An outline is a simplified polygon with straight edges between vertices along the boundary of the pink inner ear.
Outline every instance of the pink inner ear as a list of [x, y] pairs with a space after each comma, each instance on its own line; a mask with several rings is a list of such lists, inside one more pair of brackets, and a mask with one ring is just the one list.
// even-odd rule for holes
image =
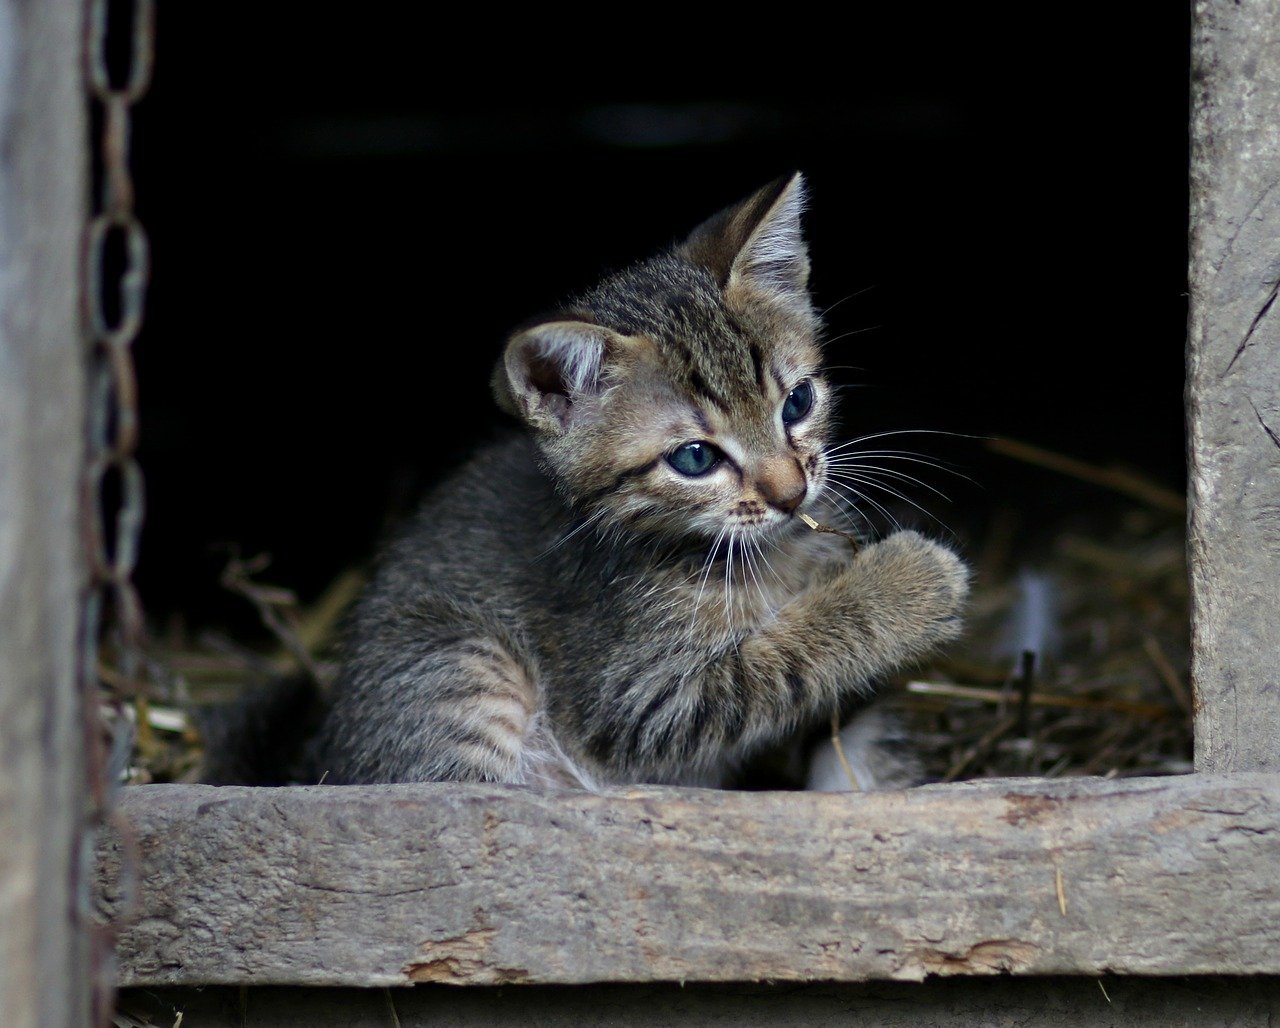
[[573, 407], [572, 401], [566, 394], [550, 392], [552, 393], [543, 393], [540, 406], [543, 413], [550, 415], [558, 420], [562, 426], [567, 426]]
[[559, 363], [536, 352], [527, 352], [526, 366], [529, 383], [535, 390], [547, 397], [558, 395], [565, 398], [566, 404], [569, 390], [563, 376], [563, 369]]

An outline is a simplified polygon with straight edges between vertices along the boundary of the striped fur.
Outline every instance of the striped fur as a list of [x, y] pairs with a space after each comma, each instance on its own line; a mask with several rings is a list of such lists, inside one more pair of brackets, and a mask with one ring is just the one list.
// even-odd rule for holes
[[[808, 260], [800, 228], [804, 184], [798, 176], [773, 185], [709, 220], [682, 245], [628, 268], [512, 338], [493, 378], [498, 401], [528, 429], [482, 452], [437, 492], [386, 554], [354, 616], [340, 685], [314, 750], [315, 771], [334, 781], [488, 780], [583, 786], [614, 782], [717, 782], [736, 761], [866, 697], [875, 678], [956, 637], [968, 573], [954, 553], [907, 531], [854, 553], [844, 540], [805, 529], [797, 514], [839, 524], [843, 517], [830, 496], [826, 452], [834, 402], [820, 369], [819, 322], [807, 294]], [[681, 474], [673, 455], [689, 442], [704, 442], [720, 459], [705, 475]], [[804, 383], [813, 401], [803, 416], [783, 421], [786, 397]]]

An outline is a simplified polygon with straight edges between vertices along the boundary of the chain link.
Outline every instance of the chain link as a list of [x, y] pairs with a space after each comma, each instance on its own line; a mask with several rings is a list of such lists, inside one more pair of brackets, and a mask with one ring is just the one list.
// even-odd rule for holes
[[[119, 673], [125, 695], [142, 696], [141, 658], [145, 627], [140, 599], [132, 581], [144, 511], [143, 477], [135, 455], [138, 439], [137, 385], [132, 349], [141, 329], [150, 262], [148, 237], [134, 213], [135, 192], [129, 166], [130, 116], [132, 106], [146, 93], [153, 72], [155, 0], [132, 0], [132, 28], [123, 85], [113, 85], [108, 58], [108, 29], [113, 0], [88, 0], [85, 63], [89, 92], [102, 111], [102, 133], [97, 145], [101, 162], [101, 190], [86, 232], [83, 294], [90, 348], [89, 431], [84, 508], [86, 545], [94, 602], [86, 604], [85, 639], [93, 710], [97, 710], [97, 642], [108, 621], [115, 630]], [[95, 800], [103, 802], [110, 783], [97, 781]]]
[[[101, 164], [101, 184], [85, 234], [82, 292], [88, 348], [88, 437], [82, 499], [83, 533], [90, 578], [82, 612], [82, 673], [90, 797], [95, 817], [101, 822], [113, 819], [108, 805], [115, 777], [108, 769], [102, 711], [100, 643], [109, 629], [114, 643], [118, 696], [135, 701], [140, 729], [145, 730], [146, 687], [142, 673], [145, 626], [142, 603], [132, 580], [144, 515], [144, 482], [137, 458], [138, 408], [133, 346], [141, 329], [150, 269], [149, 241], [134, 212], [135, 192], [129, 164], [132, 108], [145, 94], [153, 77], [155, 0], [132, 0], [130, 13], [119, 8], [129, 0], [86, 0], [84, 70], [90, 98], [100, 109], [102, 131], [96, 145]], [[115, 930], [108, 924], [93, 936], [94, 1021], [103, 1025], [110, 1021], [113, 991], [111, 964]], [[123, 83], [113, 85], [107, 45], [113, 14], [131, 13], [132, 25], [127, 50], [111, 45], [112, 55], [124, 57]]]

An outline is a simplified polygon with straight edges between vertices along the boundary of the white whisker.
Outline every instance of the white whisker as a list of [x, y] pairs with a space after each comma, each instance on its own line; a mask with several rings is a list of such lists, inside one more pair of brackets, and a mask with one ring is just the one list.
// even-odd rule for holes
[[850, 337], [882, 329], [884, 326], [881, 324], [877, 324], [858, 329], [850, 330], [825, 341], [824, 345], [828, 346]]
[[868, 292], [878, 288], [878, 284], [873, 283], [843, 297], [822, 311], [821, 317], [824, 318], [839, 306], [851, 299], [861, 296]]
[[753, 553], [755, 546], [755, 540], [749, 536], [744, 538], [743, 559], [743, 565], [747, 572], [755, 591], [756, 597], [760, 600], [764, 599], [763, 587], [759, 579], [758, 568]]
[[766, 553], [762, 542], [756, 540], [756, 546], [757, 552], [766, 569], [778, 584], [784, 584], [783, 580], [773, 566]]
[[901, 525], [891, 512], [873, 498], [862, 492], [850, 484], [841, 482], [833, 479], [830, 483], [832, 487], [843, 492], [851, 493], [855, 497], [873, 506], [885, 516], [899, 530], [903, 529]]
[[836, 505], [832, 509], [838, 512], [847, 518], [847, 522], [851, 528], [856, 528], [857, 523], [853, 518], [854, 514], [865, 524], [867, 533], [874, 538], [876, 534], [876, 527], [870, 519], [858, 506], [855, 502], [839, 493], [834, 492], [830, 494], [831, 501]]
[[846, 463], [861, 457], [866, 457], [920, 464], [972, 482], [973, 478], [944, 463], [910, 451], [874, 450], [838, 452], [829, 449], [824, 455], [834, 463]]
[[535, 562], [545, 557], [568, 542], [586, 529], [595, 525], [602, 519], [607, 509], [602, 507], [545, 549], [534, 558]]
[[898, 481], [908, 482], [920, 486], [951, 503], [951, 498], [939, 489], [928, 483], [914, 476], [891, 469], [853, 462], [847, 463], [834, 463], [829, 466], [829, 474], [838, 474], [856, 473], [864, 476], [869, 479], [874, 479], [880, 476], [885, 476]]
[[702, 594], [709, 578], [720, 543], [724, 536], [728, 526], [722, 527], [713, 542], [703, 566], [697, 591], [694, 601], [690, 618], [689, 633], [686, 641], [686, 645], [692, 644], [696, 630], [698, 615]]
[[888, 494], [908, 504], [944, 528], [949, 533], [954, 534], [948, 525], [927, 509], [901, 492], [874, 479], [843, 471], [843, 479], [837, 475], [832, 476], [835, 481], [843, 480], [848, 487], [852, 488], [851, 482], [855, 482]]
[[833, 476], [838, 481], [843, 481], [847, 483], [855, 483], [877, 489], [913, 506], [924, 513], [929, 514], [925, 509], [895, 488], [871, 477], [849, 472]]
[[725, 582], [724, 591], [725, 601], [726, 623], [730, 631], [732, 631], [734, 610], [733, 603], [732, 577], [733, 573], [733, 559], [735, 543], [735, 528], [730, 525], [726, 550], [725, 573]]
[[868, 434], [847, 441], [832, 448], [827, 452], [837, 452], [851, 446], [876, 439], [911, 434], [919, 434], [940, 435], [958, 438], [977, 440], [983, 439], [987, 437], [943, 430], [917, 429], [915, 430], [894, 430]]

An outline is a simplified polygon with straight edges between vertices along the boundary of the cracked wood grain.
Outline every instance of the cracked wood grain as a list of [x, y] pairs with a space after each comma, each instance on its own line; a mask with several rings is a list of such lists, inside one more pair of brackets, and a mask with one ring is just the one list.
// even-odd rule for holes
[[1255, 404], [1250, 400], [1250, 405], [1259, 424], [1273, 444], [1280, 448], [1280, 436], [1265, 420]]
[[1269, 313], [1280, 291], [1280, 279], [1272, 285], [1265, 302], [1262, 307], [1254, 317], [1244, 337], [1241, 341], [1221, 377], [1226, 377], [1251, 343], [1254, 333], [1264, 317]]
[[1188, 348], [1189, 544], [1192, 584], [1196, 767], [1205, 771], [1280, 771], [1280, 482], [1280, 441], [1272, 415], [1280, 415], [1280, 320], [1274, 309], [1280, 286], [1280, 118], [1280, 0], [1245, 0], [1233, 4], [1196, 0], [1193, 37], [1190, 292]]
[[[541, 795], [517, 787], [434, 785], [268, 789], [156, 786], [126, 789], [122, 807], [135, 826], [143, 863], [133, 922], [119, 938], [120, 973], [124, 985], [382, 985], [710, 981], [916, 980], [937, 975], [1280, 973], [1280, 895], [1273, 883], [1280, 856], [1280, 779], [1265, 774], [1132, 780], [1013, 780], [930, 787], [901, 793], [833, 794], [742, 793], [646, 788], [604, 794]], [[100, 854], [100, 894], [107, 909], [121, 908], [114, 846], [108, 839]]]

